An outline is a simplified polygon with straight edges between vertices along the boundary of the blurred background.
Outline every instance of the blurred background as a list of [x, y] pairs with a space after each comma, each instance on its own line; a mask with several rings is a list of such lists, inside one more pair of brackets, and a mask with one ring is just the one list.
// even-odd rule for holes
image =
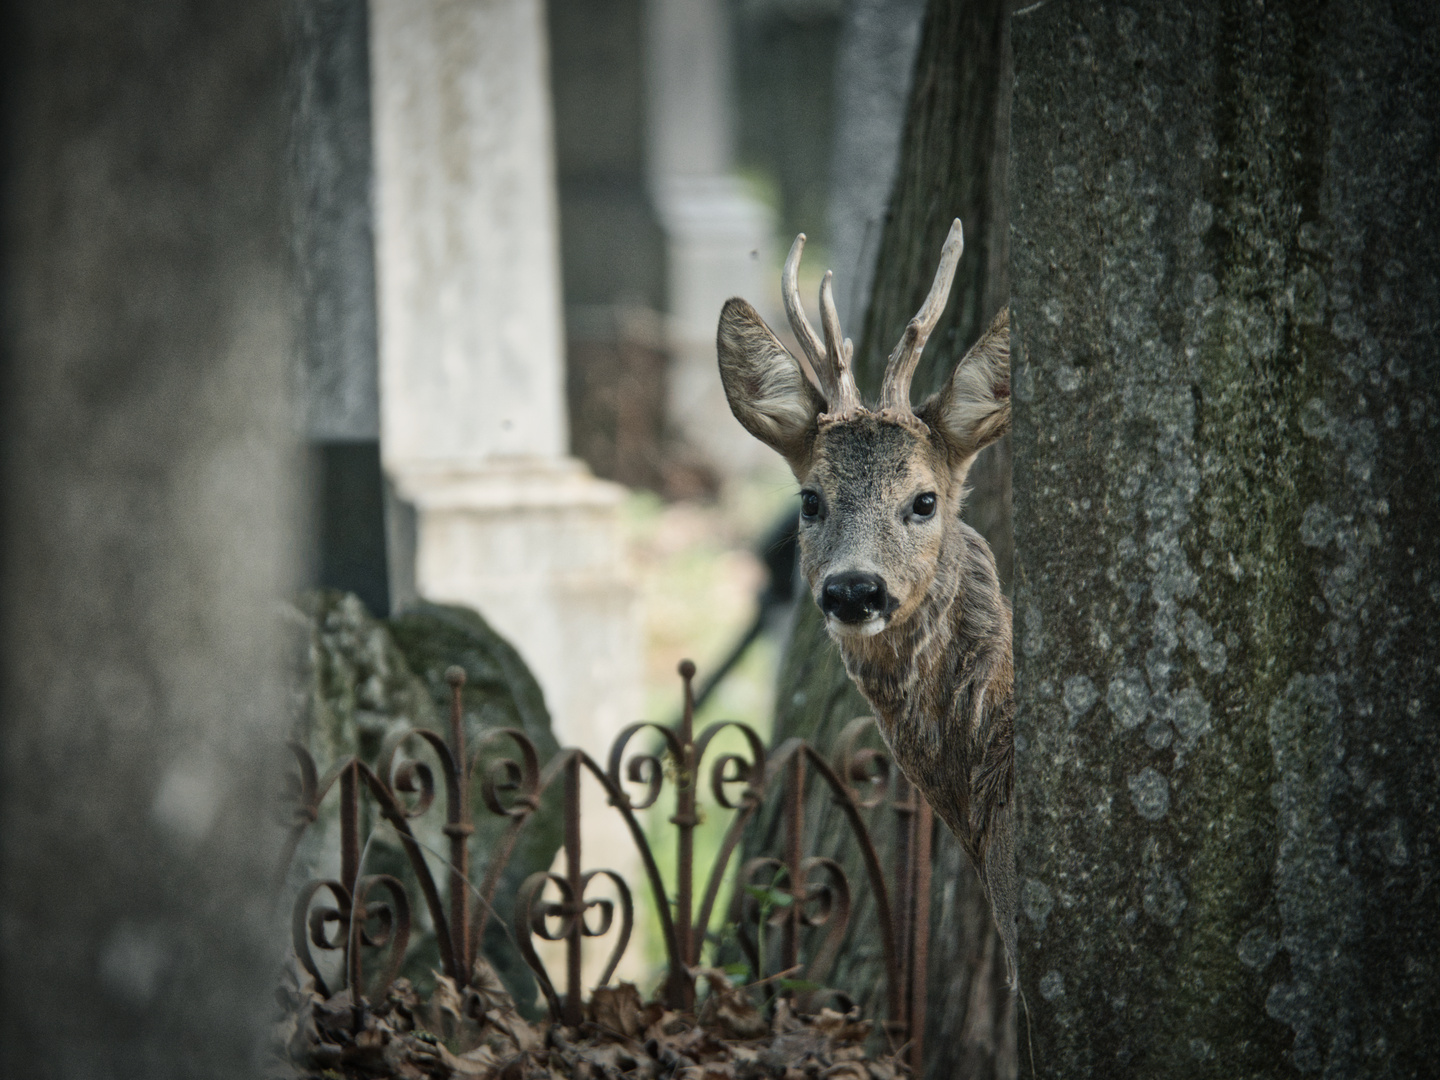
[[[746, 296], [788, 342], [779, 294], [780, 261], [797, 231], [809, 237], [800, 283], [814, 322], [820, 274], [833, 267], [841, 320], [858, 342], [899, 149], [923, 6], [915, 0], [371, 0], [266, 0], [231, 10], [177, 0], [16, 2], [4, 7], [4, 558], [5, 966], [36, 973], [36, 985], [9, 1011], [8, 1061], [28, 1074], [35, 1032], [62, 1040], [67, 1068], [119, 1057], [157, 1062], [206, 1029], [191, 1059], [234, 1071], [268, 990], [275, 914], [253, 882], [273, 872], [274, 840], [254, 823], [272, 814], [279, 748], [297, 717], [380, 727], [404, 713], [394, 663], [439, 684], [416, 654], [365, 644], [377, 624], [448, 604], [475, 610], [535, 675], [555, 740], [601, 756], [624, 724], [679, 714], [678, 660], [693, 657], [702, 689], [725, 673], [702, 709], [768, 728], [793, 602], [793, 478], [731, 418], [714, 368], [714, 325], [725, 298]], [[597, 814], [585, 842], [595, 863], [628, 864]]]
[[[305, 572], [315, 584], [355, 592], [380, 616], [419, 598], [473, 605], [514, 643], [541, 680], [562, 741], [601, 745], [634, 715], [674, 711], [676, 661], [692, 653], [705, 679], [746, 633], [771, 582], [764, 555], [794, 490], [786, 468], [733, 421], [716, 376], [713, 343], [718, 308], [733, 294], [749, 297], [788, 340], [779, 300], [779, 263], [797, 231], [809, 236], [802, 291], [813, 304], [821, 273], [833, 265], [846, 326], [860, 323], [896, 158], [922, 5], [810, 0], [586, 3], [557, 0], [545, 5], [304, 4], [296, 150], [303, 195], [298, 238], [306, 304], [300, 387], [317, 543]], [[777, 635], [765, 633], [723, 689], [750, 716], [766, 712]], [[784, 620], [772, 595], [770, 629]]]

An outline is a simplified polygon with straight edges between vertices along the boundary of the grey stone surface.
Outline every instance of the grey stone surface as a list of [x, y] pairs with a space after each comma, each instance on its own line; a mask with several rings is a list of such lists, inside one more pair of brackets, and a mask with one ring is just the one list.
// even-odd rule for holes
[[9, 5], [5, 40], [3, 318], [3, 591], [0, 620], [0, 1071], [6, 1077], [255, 1077], [257, 1036], [273, 1014], [273, 984], [284, 947], [269, 888], [280, 838], [272, 811], [284, 729], [272, 604], [291, 587], [293, 440], [289, 386], [295, 345], [289, 269], [285, 4], [66, 1]]
[[297, 256], [297, 282], [302, 312], [300, 401], [308, 437], [325, 441], [377, 440], [380, 436], [372, 183], [371, 103], [367, 5], [336, 0], [294, 0], [292, 17], [295, 33], [291, 151], [295, 159], [296, 201], [293, 241]]
[[479, 467], [493, 457], [559, 458], [567, 449], [553, 136], [544, 6], [539, 0], [441, 2], [437, 0], [374, 0], [369, 6], [381, 402], [382, 460], [407, 499], [406, 482], [413, 474]]
[[[1434, 1071], [1433, 1030], [1440, 1013], [1435, 967], [1440, 682], [1437, 678], [1436, 410], [1440, 200], [1434, 186], [1440, 26], [1423, 3], [1108, 6], [1043, 3], [1016, 14], [1012, 152], [1017, 660], [1017, 782], [1024, 810], [1022, 871], [1028, 902], [1020, 958], [1040, 1076], [1422, 1076]], [[1078, 679], [1092, 683], [1100, 703], [1076, 709]]]

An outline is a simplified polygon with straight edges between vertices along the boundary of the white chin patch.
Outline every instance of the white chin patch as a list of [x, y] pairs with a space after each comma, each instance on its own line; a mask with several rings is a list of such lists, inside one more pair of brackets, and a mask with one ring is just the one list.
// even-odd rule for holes
[[862, 623], [846, 623], [833, 616], [827, 616], [827, 629], [834, 636], [838, 638], [864, 638], [873, 636], [881, 632], [886, 626], [888, 621], [885, 616], [878, 615], [874, 616]]

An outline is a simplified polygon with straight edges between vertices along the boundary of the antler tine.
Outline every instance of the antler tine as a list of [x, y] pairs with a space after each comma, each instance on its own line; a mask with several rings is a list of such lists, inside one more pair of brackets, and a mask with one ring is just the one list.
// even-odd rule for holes
[[909, 397], [911, 380], [929, 336], [938, 322], [947, 302], [955, 271], [962, 254], [964, 245], [961, 221], [957, 218], [953, 223], [943, 247], [933, 284], [921, 308], [909, 323], [887, 362], [882, 389], [882, 407], [906, 414], [911, 412]]
[[850, 364], [853, 348], [849, 339], [843, 338], [838, 315], [833, 296], [833, 271], [827, 271], [823, 277], [820, 292], [822, 323], [829, 363], [837, 379], [838, 400], [831, 402], [831, 412], [843, 415], [861, 408], [861, 400]]
[[825, 348], [805, 315], [798, 290], [798, 267], [806, 238], [804, 233], [799, 233], [796, 238], [785, 260], [782, 276], [782, 296], [789, 323], [805, 354], [801, 361], [806, 375], [826, 399], [827, 405], [833, 406], [836, 399], [836, 386], [833, 374], [826, 362]]

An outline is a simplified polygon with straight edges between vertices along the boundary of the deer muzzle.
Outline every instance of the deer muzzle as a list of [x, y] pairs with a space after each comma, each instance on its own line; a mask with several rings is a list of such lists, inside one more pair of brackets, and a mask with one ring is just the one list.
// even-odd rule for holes
[[[890, 595], [883, 579], [875, 573], [853, 571], [833, 574], [826, 578], [821, 589], [820, 606], [826, 616], [848, 626], [860, 627], [874, 620], [882, 620], [898, 607], [898, 602]], [[878, 622], [874, 630], [881, 629]]]

